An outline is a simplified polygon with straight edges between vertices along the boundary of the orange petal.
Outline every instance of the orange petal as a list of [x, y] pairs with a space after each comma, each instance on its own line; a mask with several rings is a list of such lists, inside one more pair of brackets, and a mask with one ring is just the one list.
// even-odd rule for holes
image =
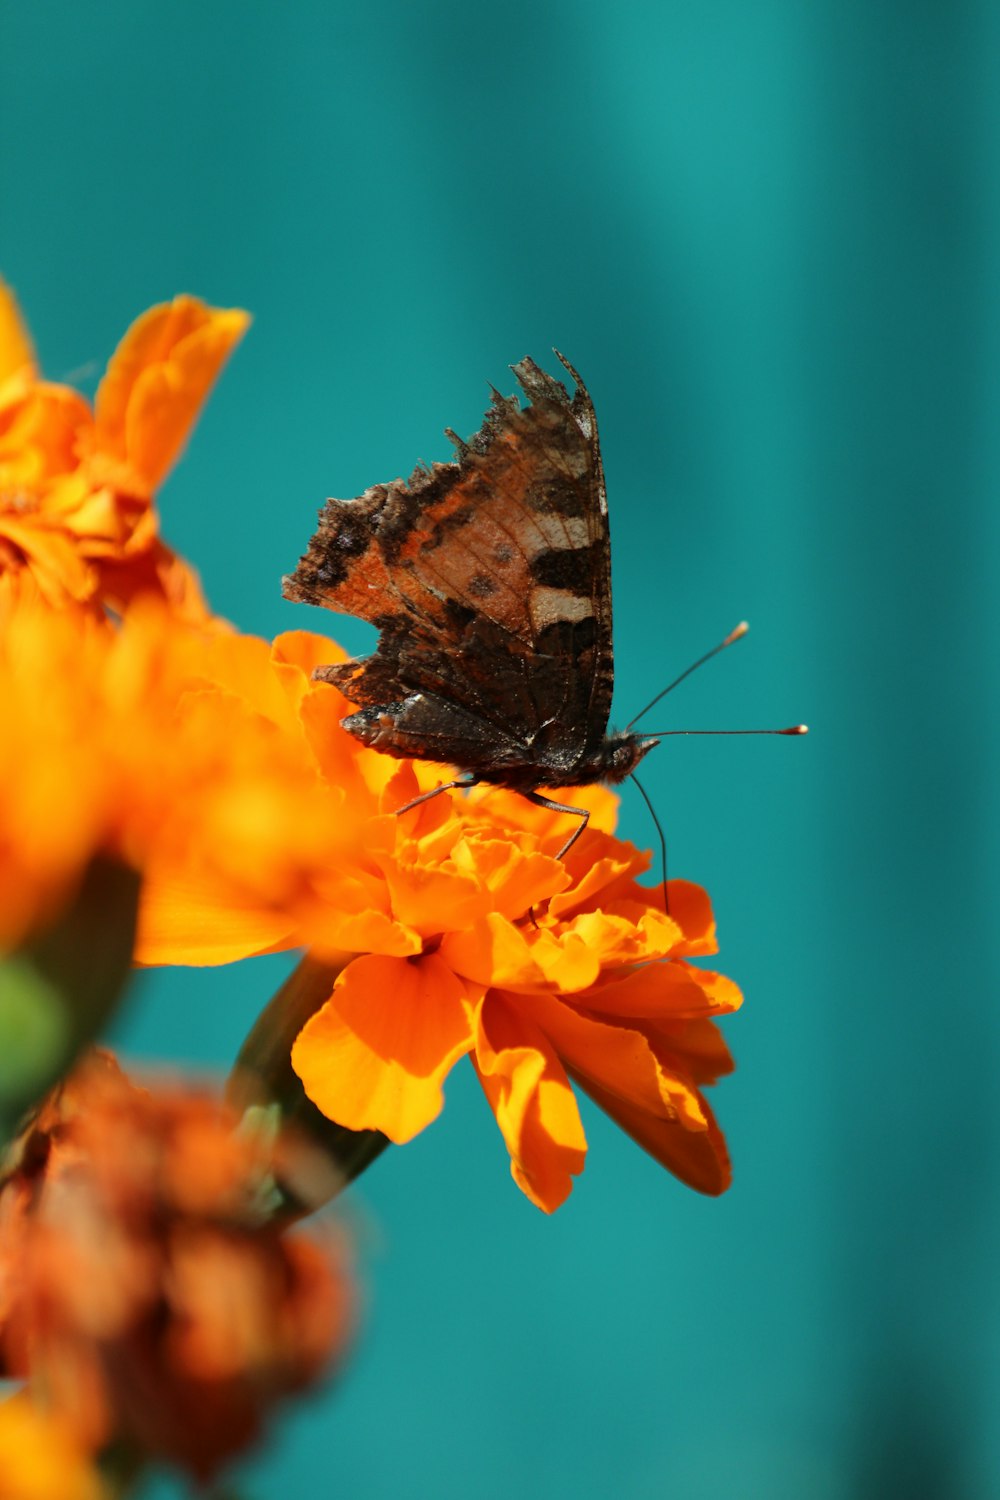
[[649, 964], [633, 970], [623, 977], [598, 986], [575, 998], [578, 1003], [602, 1015], [654, 1019], [678, 1020], [732, 1012], [739, 1008], [743, 998], [735, 984], [723, 976], [707, 972], [678, 961]]
[[[84, 398], [69, 388], [47, 383], [39, 383], [13, 389], [9, 385], [0, 404], [0, 485], [7, 491], [20, 490], [39, 496], [56, 477], [70, 475], [77, 468], [77, 449], [93, 425], [90, 410]], [[85, 482], [81, 487], [82, 495], [88, 493], [89, 487]]]
[[446, 933], [441, 944], [441, 956], [459, 973], [483, 985], [509, 989], [533, 989], [545, 983], [545, 972], [535, 959], [521, 931], [498, 913], [491, 913], [462, 931]]
[[33, 1407], [26, 1393], [19, 1393], [0, 1402], [0, 1495], [5, 1500], [52, 1500], [53, 1495], [62, 1500], [111, 1500], [111, 1491], [105, 1487], [70, 1422], [40, 1408]]
[[547, 994], [524, 996], [521, 1003], [550, 1040], [567, 1070], [575, 1076], [586, 1078], [649, 1113], [667, 1114], [673, 1106], [654, 1051], [639, 1026], [609, 1023]]
[[195, 570], [156, 537], [136, 556], [104, 559], [99, 563], [101, 599], [122, 614], [142, 594], [161, 598], [166, 602], [173, 617], [191, 624], [210, 625], [225, 629], [226, 622], [213, 615], [203, 595], [199, 578]]
[[596, 954], [602, 967], [658, 960], [674, 951], [680, 934], [676, 924], [654, 907], [628, 909], [625, 913], [601, 911], [579, 913], [561, 930], [574, 933]]
[[337, 643], [322, 635], [303, 630], [283, 632], [274, 639], [272, 653], [274, 661], [298, 669], [305, 683], [309, 682], [315, 669], [319, 666], [347, 661], [347, 654]]
[[485, 915], [486, 895], [468, 878], [443, 868], [406, 861], [396, 856], [377, 861], [390, 894], [392, 913], [399, 922], [412, 927], [429, 937], [448, 931], [461, 931], [471, 926], [476, 919]]
[[576, 1101], [563, 1067], [547, 1038], [520, 1009], [512, 1007], [499, 993], [490, 992], [479, 1011], [474, 1061], [481, 1083], [510, 1153], [512, 1175], [527, 1197], [544, 1212], [552, 1213], [567, 1197], [572, 1187], [572, 1177], [583, 1171], [586, 1154], [586, 1141]]
[[[531, 957], [542, 971], [548, 984], [564, 994], [584, 990], [595, 984], [600, 971], [601, 952], [591, 945], [584, 936], [572, 930], [556, 933], [544, 927], [528, 936]], [[510, 988], [521, 987], [511, 983]]]
[[412, 960], [367, 955], [355, 959], [339, 976], [331, 999], [307, 1022], [292, 1048], [292, 1064], [310, 1098], [327, 1117], [353, 1130], [378, 1129], [398, 1144], [410, 1140], [437, 1116], [443, 1105], [442, 1082], [456, 1060], [471, 1049], [473, 1040], [471, 1008], [479, 996], [462, 983], [436, 954]]
[[683, 933], [683, 941], [674, 949], [675, 955], [692, 957], [709, 955], [717, 953], [716, 926], [710, 900], [706, 891], [701, 887], [691, 882], [680, 880], [673, 880], [668, 883], [668, 895], [670, 916], [680, 927]]
[[23, 371], [30, 373], [35, 370], [35, 356], [31, 340], [12, 289], [0, 279], [0, 382]]
[[701, 1101], [705, 1124], [702, 1128], [691, 1129], [678, 1118], [667, 1118], [644, 1111], [638, 1106], [603, 1088], [592, 1079], [578, 1077], [577, 1082], [610, 1118], [657, 1161], [687, 1185], [705, 1194], [717, 1196], [731, 1185], [732, 1171], [725, 1139], [706, 1103]]
[[643, 1029], [664, 1070], [682, 1074], [700, 1084], [710, 1084], [735, 1070], [735, 1063], [720, 1030], [712, 1021], [705, 1019], [693, 1019], [684, 1021], [654, 1022], [645, 1025]]
[[291, 915], [266, 908], [206, 877], [202, 879], [188, 871], [169, 875], [153, 873], [143, 886], [136, 946], [136, 962], [149, 966], [167, 964], [197, 966], [216, 965], [295, 946], [299, 938]]
[[457, 841], [451, 851], [451, 859], [459, 870], [468, 871], [490, 894], [495, 909], [512, 920], [525, 916], [527, 912], [565, 886], [568, 877], [560, 861], [541, 853], [523, 849], [509, 838], [499, 839], [471, 831], [467, 836]]
[[573, 883], [553, 899], [548, 910], [552, 917], [562, 917], [582, 906], [591, 907], [613, 897], [615, 887], [625, 882], [631, 882], [632, 877], [648, 868], [649, 857], [629, 844], [608, 838], [598, 857], [590, 857], [579, 869], [575, 863], [576, 845], [565, 862], [573, 877]]
[[95, 400], [97, 451], [125, 463], [150, 490], [155, 488], [178, 457], [200, 408], [230, 351], [246, 330], [250, 319], [244, 311], [214, 309], [192, 296], [180, 296], [168, 303], [153, 307], [135, 321], [112, 356]]
[[34, 576], [40, 591], [49, 603], [63, 605], [70, 601], [83, 602], [92, 597], [97, 584], [97, 575], [92, 566], [86, 562], [64, 532], [4, 513], [0, 518], [0, 541], [5, 539], [21, 553]]

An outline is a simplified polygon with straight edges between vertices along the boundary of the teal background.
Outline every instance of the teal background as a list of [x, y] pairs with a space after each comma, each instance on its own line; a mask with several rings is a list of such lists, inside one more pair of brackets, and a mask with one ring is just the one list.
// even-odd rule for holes
[[[658, 726], [812, 724], [809, 740], [670, 740], [646, 762], [645, 780], [669, 834], [671, 871], [706, 883], [717, 905], [722, 967], [745, 987], [747, 1007], [725, 1025], [740, 1068], [713, 1096], [736, 1159], [736, 1186], [721, 1202], [691, 1195], [585, 1105], [589, 1166], [567, 1206], [546, 1220], [510, 1184], [503, 1146], [469, 1069], [455, 1072], [443, 1117], [414, 1144], [381, 1160], [344, 1204], [360, 1238], [367, 1330], [340, 1384], [289, 1419], [240, 1482], [250, 1496], [563, 1497], [810, 1500], [1000, 1494], [997, 1060], [995, 559], [997, 548], [1000, 211], [997, 114], [1000, 10], [988, 0], [785, 0], [300, 3], [8, 3], [0, 7], [0, 263], [27, 310], [47, 373], [91, 388], [120, 334], [146, 305], [185, 289], [255, 316], [162, 500], [164, 534], [199, 566], [215, 608], [256, 633], [315, 627], [363, 650], [367, 629], [282, 602], [278, 580], [301, 553], [320, 503], [450, 454], [441, 428], [475, 429], [492, 383], [511, 390], [508, 362], [560, 346], [584, 372], [600, 418], [613, 524], [619, 723], [745, 615], [754, 632], [657, 711]], [[223, 1069], [290, 960], [147, 976], [119, 1036], [129, 1052]], [[621, 828], [645, 846], [654, 836], [639, 796], [625, 788]]]

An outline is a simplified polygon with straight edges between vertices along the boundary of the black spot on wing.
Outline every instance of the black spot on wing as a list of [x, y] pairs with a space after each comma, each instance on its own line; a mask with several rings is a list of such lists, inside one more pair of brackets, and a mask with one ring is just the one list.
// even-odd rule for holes
[[575, 548], [549, 550], [538, 555], [530, 563], [531, 576], [536, 583], [548, 587], [570, 591], [579, 597], [588, 598], [592, 591], [595, 574], [599, 569], [601, 560], [598, 550], [591, 546]]
[[597, 635], [597, 625], [592, 615], [576, 621], [555, 620], [544, 626], [537, 638], [539, 656], [560, 658], [565, 664], [567, 670], [571, 671], [582, 655], [594, 646]]
[[533, 488], [528, 497], [531, 507], [540, 514], [557, 514], [564, 517], [589, 519], [592, 512], [592, 501], [586, 486], [579, 484], [570, 478], [556, 478]]

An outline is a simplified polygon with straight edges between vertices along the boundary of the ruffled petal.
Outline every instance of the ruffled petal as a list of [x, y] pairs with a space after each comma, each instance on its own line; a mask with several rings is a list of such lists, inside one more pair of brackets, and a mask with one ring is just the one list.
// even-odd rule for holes
[[378, 1129], [399, 1145], [411, 1139], [438, 1115], [443, 1105], [442, 1082], [457, 1059], [473, 1046], [472, 1009], [482, 995], [461, 982], [438, 956], [431, 953], [413, 961], [376, 956], [359, 956], [341, 972], [330, 1000], [306, 1024], [292, 1048], [292, 1064], [310, 1098], [327, 1117], [353, 1130]]
[[707, 892], [699, 885], [684, 880], [673, 880], [668, 883], [668, 892], [670, 916], [679, 926], [683, 934], [683, 939], [674, 950], [677, 956], [693, 957], [711, 955], [718, 951], [715, 919]]
[[40, 592], [47, 602], [61, 606], [70, 601], [84, 603], [92, 597], [97, 584], [97, 574], [64, 532], [8, 514], [0, 514], [0, 571], [3, 566], [4, 541], [15, 550], [31, 568]]
[[95, 401], [97, 451], [125, 464], [149, 491], [155, 489], [178, 457], [202, 405], [225, 360], [248, 326], [249, 315], [237, 309], [213, 309], [195, 297], [185, 295], [148, 310], [132, 324], [110, 361]]
[[517, 919], [564, 887], [568, 878], [561, 862], [547, 855], [521, 847], [509, 838], [499, 839], [471, 831], [467, 836], [457, 841], [451, 851], [451, 860], [460, 871], [467, 872], [488, 891], [494, 909], [511, 920]]
[[513, 1007], [501, 994], [490, 992], [479, 1012], [473, 1062], [510, 1154], [512, 1176], [531, 1202], [551, 1214], [570, 1194], [573, 1177], [582, 1172], [586, 1155], [586, 1140], [572, 1088], [555, 1051], [543, 1032], [518, 1008]]

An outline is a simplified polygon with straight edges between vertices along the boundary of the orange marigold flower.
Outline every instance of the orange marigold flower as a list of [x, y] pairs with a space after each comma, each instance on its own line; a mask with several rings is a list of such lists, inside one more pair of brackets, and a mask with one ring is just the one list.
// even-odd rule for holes
[[10, 290], [0, 282], [0, 573], [28, 571], [45, 599], [54, 604], [106, 602], [119, 609], [140, 593], [153, 591], [193, 619], [207, 614], [194, 573], [157, 536], [153, 494], [180, 453], [215, 378], [250, 320], [243, 311], [215, 309], [188, 295], [150, 309], [132, 325], [112, 357], [92, 406], [72, 388], [40, 380], [31, 343]]
[[[0, 1134], [63, 1073], [80, 1047], [97, 1036], [120, 999], [132, 957], [139, 885], [143, 876], [182, 871], [171, 887], [174, 906], [193, 926], [204, 953], [214, 962], [297, 942], [301, 911], [315, 906], [329, 866], [340, 864], [354, 821], [345, 790], [322, 780], [302, 735], [287, 732], [293, 712], [264, 643], [215, 624], [205, 628], [180, 621], [163, 602], [148, 598], [130, 607], [119, 629], [80, 609], [54, 610], [19, 589], [5, 602], [0, 588], [0, 694], [5, 720], [0, 742]], [[205, 885], [221, 896], [229, 926], [218, 929], [198, 896]]]
[[107, 1493], [87, 1454], [64, 1423], [54, 1416], [39, 1409], [23, 1394], [0, 1402], [0, 1500], [97, 1500], [101, 1500]]
[[[287, 709], [277, 680], [268, 683], [269, 650], [263, 642], [217, 627], [205, 630], [179, 621], [161, 603], [150, 600], [133, 606], [117, 631], [78, 610], [54, 611], [24, 598], [0, 613], [0, 701], [4, 706], [4, 733], [0, 737], [0, 953], [12, 950], [61, 911], [95, 855], [110, 856], [139, 871], [183, 861], [193, 889], [209, 876], [224, 887], [234, 921], [241, 902], [254, 911], [254, 943], [263, 948], [295, 940], [294, 904], [300, 886], [334, 859], [348, 822], [343, 796], [323, 784], [301, 738], [280, 730]], [[216, 958], [229, 952], [205, 933], [203, 937]]]
[[[443, 1107], [442, 1082], [459, 1058], [470, 1055], [509, 1148], [515, 1181], [536, 1205], [550, 1212], [564, 1200], [584, 1162], [586, 1143], [571, 1083], [582, 1088], [654, 1157], [701, 1192], [720, 1193], [731, 1181], [726, 1146], [701, 1090], [733, 1067], [713, 1020], [739, 1006], [740, 994], [730, 981], [690, 961], [716, 951], [714, 922], [706, 893], [682, 881], [671, 882], [669, 917], [660, 894], [637, 883], [648, 858], [612, 835], [616, 798], [598, 787], [571, 794], [592, 812], [590, 826], [563, 861], [555, 856], [565, 840], [565, 818], [498, 789], [445, 793], [398, 817], [395, 811], [445, 778], [439, 767], [395, 760], [364, 748], [340, 726], [348, 704], [331, 684], [311, 682], [311, 668], [337, 649], [299, 632], [276, 641], [270, 670], [283, 686], [284, 726], [308, 746], [322, 779], [346, 795], [357, 824], [321, 881], [298, 893], [294, 938], [336, 970], [293, 1046], [292, 1061], [309, 1097], [328, 1118], [354, 1131], [375, 1130], [401, 1144], [423, 1129]], [[244, 907], [227, 913], [225, 892], [205, 882], [199, 889], [200, 917], [175, 894], [190, 887], [178, 869], [169, 878], [150, 880], [140, 925], [140, 956], [151, 962], [209, 962], [255, 951], [271, 929]], [[211, 950], [200, 937], [209, 926], [213, 934]]]
[[93, 1054], [45, 1102], [19, 1141], [14, 1164], [0, 1186], [0, 1346], [10, 1371], [27, 1378], [31, 1392], [94, 1453], [114, 1443], [143, 1456], [167, 1460], [206, 1480], [253, 1440], [276, 1402], [310, 1385], [345, 1348], [353, 1325], [353, 1301], [342, 1253], [312, 1237], [283, 1235], [267, 1221], [267, 1188], [271, 1157], [253, 1137], [235, 1130], [236, 1118], [208, 1097], [174, 1090], [147, 1092], [130, 1085], [108, 1054]]

